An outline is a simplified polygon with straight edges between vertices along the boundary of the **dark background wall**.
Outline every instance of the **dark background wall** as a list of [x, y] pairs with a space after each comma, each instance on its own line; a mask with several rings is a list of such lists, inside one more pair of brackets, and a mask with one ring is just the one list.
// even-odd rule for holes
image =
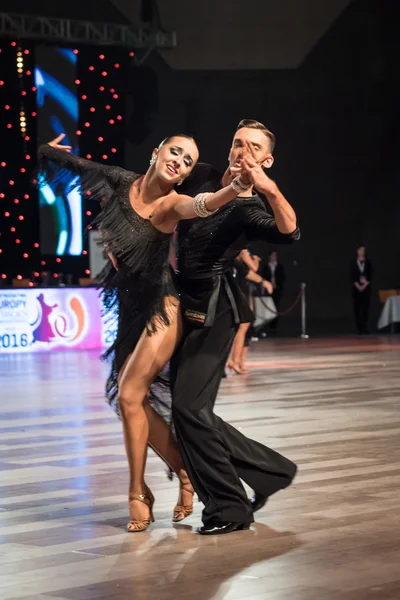
[[[283, 249], [280, 256], [287, 267], [290, 283], [284, 304], [290, 303], [300, 280], [307, 282], [309, 316], [316, 331], [344, 331], [352, 329], [349, 275], [349, 263], [359, 242], [366, 244], [375, 269], [373, 314], [372, 318], [375, 323], [380, 309], [376, 290], [400, 286], [400, 206], [398, 202], [400, 145], [399, 41], [398, 30], [400, 6], [396, 0], [360, 0], [350, 4], [299, 67], [291, 70], [237, 71], [172, 71], [158, 55], [153, 55], [146, 63], [144, 70], [153, 70], [158, 77], [134, 70], [142, 97], [141, 114], [130, 122], [128, 133], [134, 141], [127, 145], [127, 166], [141, 170], [146, 168], [151, 149], [166, 135], [181, 131], [192, 133], [198, 142], [202, 159], [224, 169], [233, 131], [240, 118], [256, 118], [267, 124], [277, 135], [276, 163], [270, 173], [296, 209], [303, 234], [303, 241], [292, 249]], [[265, 255], [267, 248], [262, 245], [255, 249]]]

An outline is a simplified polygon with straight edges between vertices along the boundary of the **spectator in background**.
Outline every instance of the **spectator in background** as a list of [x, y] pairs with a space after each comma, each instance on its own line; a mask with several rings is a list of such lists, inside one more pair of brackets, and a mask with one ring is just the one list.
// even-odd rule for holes
[[355, 322], [359, 334], [362, 335], [368, 334], [368, 320], [371, 296], [372, 266], [371, 261], [367, 258], [365, 245], [360, 245], [357, 249], [357, 254], [356, 259], [351, 262], [351, 275], [353, 302]]
[[[271, 282], [273, 287], [272, 297], [274, 301], [277, 313], [279, 311], [280, 305], [284, 287], [285, 277], [284, 266], [278, 262], [278, 256], [276, 251], [271, 251], [268, 255], [268, 262], [263, 267], [261, 273], [263, 279]], [[268, 324], [268, 330], [271, 332], [276, 333], [279, 318], [278, 316]]]
[[252, 295], [252, 284], [256, 284], [264, 289], [268, 294], [272, 294], [272, 285], [267, 281], [263, 280], [261, 276], [257, 273], [260, 263], [260, 257], [251, 255], [247, 249], [243, 249], [240, 253], [235, 261], [236, 280], [243, 294], [246, 298], [248, 306], [247, 321], [240, 323], [232, 345], [230, 356], [228, 361], [226, 367], [238, 374], [244, 374], [249, 371], [245, 364], [251, 338], [251, 325], [254, 319], [253, 311], [254, 307], [254, 303]]

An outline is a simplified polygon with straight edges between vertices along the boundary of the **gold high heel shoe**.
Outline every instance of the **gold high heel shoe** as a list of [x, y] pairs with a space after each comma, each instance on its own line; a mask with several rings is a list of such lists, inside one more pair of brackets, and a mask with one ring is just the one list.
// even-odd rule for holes
[[172, 522], [177, 523], [183, 520], [187, 517], [191, 515], [193, 511], [193, 497], [195, 493], [194, 490], [181, 485], [180, 490], [192, 495], [192, 501], [191, 505], [176, 505], [174, 509]]
[[151, 514], [148, 519], [137, 520], [131, 519], [127, 526], [128, 532], [138, 532], [145, 531], [149, 527], [150, 523], [155, 521], [153, 514], [153, 507], [155, 499], [150, 489], [148, 487], [145, 494], [136, 495], [132, 496], [129, 500], [129, 508], [131, 507], [131, 503], [136, 500], [141, 502], [147, 505]]

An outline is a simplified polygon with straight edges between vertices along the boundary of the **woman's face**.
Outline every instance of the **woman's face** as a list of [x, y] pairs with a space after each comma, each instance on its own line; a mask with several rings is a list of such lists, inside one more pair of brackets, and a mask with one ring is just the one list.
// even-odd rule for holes
[[155, 170], [157, 175], [162, 181], [174, 185], [183, 180], [188, 176], [195, 165], [199, 157], [199, 152], [195, 143], [190, 139], [177, 136], [172, 138], [159, 149], [152, 154], [156, 155]]

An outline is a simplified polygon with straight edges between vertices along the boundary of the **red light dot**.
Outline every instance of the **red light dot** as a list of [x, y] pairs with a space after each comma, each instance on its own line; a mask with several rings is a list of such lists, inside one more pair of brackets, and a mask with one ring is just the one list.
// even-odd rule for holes
[[96, 109], [94, 107], [90, 107], [90, 112], [94, 113]]
[[92, 227], [90, 224], [87, 228], [87, 230], [91, 230], [92, 228]]
[[58, 278], [58, 274], [56, 272], [55, 274], [54, 272], [53, 277], [57, 279]]
[[92, 193], [89, 189], [86, 193], [87, 196], [90, 196]]
[[30, 89], [34, 92], [36, 92], [37, 88], [34, 86]]
[[100, 54], [99, 57], [99, 58], [103, 60], [105, 58], [104, 54]]
[[26, 253], [24, 253], [23, 256], [25, 259], [29, 257], [30, 256]]
[[28, 55], [30, 52], [28, 49], [25, 49], [24, 52], [24, 54]]
[[34, 110], [31, 114], [32, 117], [36, 117], [37, 115], [37, 114]]
[[10, 129], [12, 128], [12, 124], [7, 124], [7, 128]]
[[6, 217], [10, 217], [10, 213], [9, 212], [5, 212], [4, 215]]
[[19, 199], [14, 199], [14, 204], [19, 204]]
[[105, 89], [105, 87], [104, 86], [100, 86], [99, 89], [100, 91], [104, 91]]
[[89, 122], [85, 122], [84, 126], [85, 124], [85, 127], [90, 127], [90, 123]]
[[25, 220], [24, 219], [24, 216], [23, 215], [19, 215], [18, 219], [21, 221]]
[[117, 118], [117, 120], [122, 120], [122, 116], [120, 115], [118, 115]]
[[0, 198], [5, 198], [5, 194], [4, 193], [0, 193]]
[[90, 269], [86, 269], [85, 272], [85, 274], [89, 275], [91, 273]]
[[76, 79], [75, 82], [76, 85], [80, 85], [81, 81], [78, 79]]
[[20, 171], [21, 173], [25, 173], [26, 171], [26, 169], [25, 168], [21, 168]]
[[22, 92], [21, 90], [21, 95], [24, 96], [28, 95], [27, 94], [27, 93], [24, 89]]
[[113, 125], [114, 123], [115, 125], [115, 120], [113, 119], [111, 119], [110, 118], [109, 123]]
[[100, 74], [102, 74], [102, 76], [106, 77], [107, 76], [107, 72], [105, 71], [104, 71]]
[[129, 56], [133, 57], [135, 54], [132, 50], [129, 54]]
[[115, 93], [115, 89], [114, 88], [110, 88], [110, 93], [113, 93], [111, 94]]
[[0, 255], [2, 253], [2, 249], [0, 249]]
[[41, 261], [41, 265], [44, 266], [46, 265], [46, 261]]
[[25, 194], [24, 197], [24, 199], [28, 199], [31, 197], [27, 194]]
[[120, 66], [117, 62], [114, 66], [115, 68], [119, 68]]
[[117, 149], [115, 148], [111, 148], [111, 152], [116, 153], [117, 151]]
[[82, 134], [81, 130], [77, 130], [76, 133], [76, 135], [81, 136], [79, 135], [83, 135]]
[[5, 167], [6, 166], [6, 162], [2, 161], [1, 163], [1, 167]]
[[14, 233], [15, 231], [16, 233], [16, 228], [14, 227], [12, 227], [11, 226], [10, 231]]
[[5, 110], [10, 110], [10, 105], [5, 105]]
[[103, 154], [102, 157], [105, 161], [106, 160], [108, 159], [108, 156], [105, 154]]
[[88, 253], [87, 250], [83, 250], [82, 254], [85, 255], [89, 254]]
[[34, 243], [34, 247], [37, 248], [39, 248], [39, 244], [38, 243]]
[[21, 243], [20, 239], [16, 239], [15, 242], [16, 244], [20, 244]]
[[37, 184], [37, 180], [36, 179], [32, 179], [32, 183], [35, 184]]
[[34, 273], [34, 277], [39, 277], [40, 276], [39, 272], [34, 272], [33, 275]]
[[105, 106], [106, 110], [110, 110], [111, 108], [111, 106], [109, 105], [107, 105]]
[[22, 275], [18, 274], [17, 277], [18, 280], [22, 280]]
[[85, 99], [86, 101], [87, 97], [86, 95], [82, 95], [81, 97], [84, 101]]
[[119, 97], [118, 94], [114, 93], [116, 94], [113, 94], [113, 98], [116, 99], [120, 98]]
[[34, 286], [33, 282], [29, 281], [28, 283], [28, 287], [34, 287]]
[[26, 73], [27, 76], [30, 76], [32, 74], [30, 70], [27, 70]]
[[24, 140], [25, 138], [25, 141], [30, 141], [30, 137], [29, 136], [25, 136]]
[[89, 70], [92, 71], [94, 71], [94, 66], [89, 66]]
[[73, 52], [73, 53], [77, 55], [79, 52], [79, 50], [78, 49], [74, 49]]
[[99, 136], [98, 139], [99, 142], [103, 142], [104, 140], [105, 139], [101, 136]]
[[59, 263], [63, 262], [62, 261], [61, 258], [56, 258], [56, 262]]
[[26, 156], [25, 154], [25, 159], [28, 160], [32, 159], [31, 158], [31, 157], [28, 153]]
[[90, 211], [86, 211], [86, 215], [89, 216], [93, 215], [92, 214], [92, 212]]
[[86, 157], [86, 158], [90, 160], [92, 157], [92, 155], [91, 154], [87, 154]]
[[15, 41], [12, 41], [11, 44], [11, 46], [15, 47], [17, 45]]
[[2, 276], [2, 279], [6, 279], [7, 275], [6, 277], [6, 274], [2, 274], [1, 278]]
[[9, 183], [10, 186], [13, 186], [14, 185], [14, 181], [12, 180], [10, 180]]

